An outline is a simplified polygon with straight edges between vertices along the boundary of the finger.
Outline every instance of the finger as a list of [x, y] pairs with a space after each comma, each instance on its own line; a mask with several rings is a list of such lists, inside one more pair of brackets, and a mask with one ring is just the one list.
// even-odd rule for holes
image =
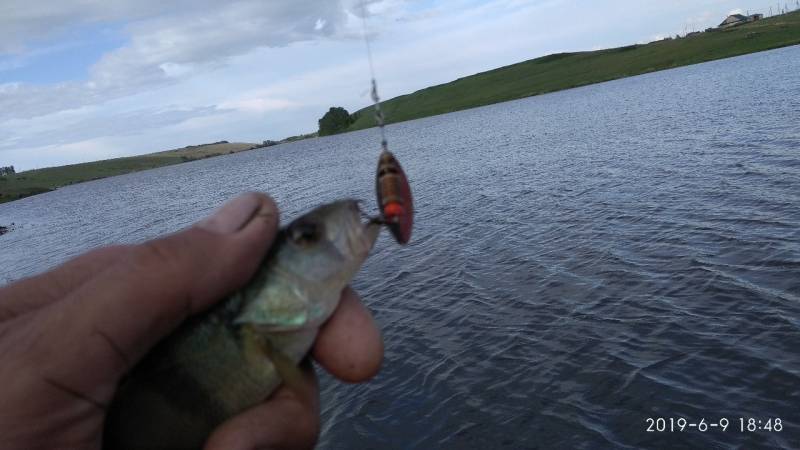
[[3, 301], [0, 305], [0, 321], [15, 317], [63, 298], [70, 292], [76, 289], [84, 283], [127, 255], [129, 247], [125, 246], [111, 246], [93, 250], [66, 262], [43, 274], [20, 280], [2, 288]]
[[[278, 226], [277, 209], [273, 201], [262, 194], [247, 194], [228, 203], [210, 218], [191, 228], [167, 237], [134, 246], [130, 257], [111, 266], [99, 276], [86, 283], [64, 300], [41, 310], [46, 319], [44, 345], [58, 342], [58, 353], [46, 348], [36, 353], [49, 370], [72, 381], [70, 387], [79, 392], [83, 386], [90, 390], [106, 381], [114, 381], [145, 354], [155, 343], [171, 331], [189, 315], [200, 312], [225, 295], [242, 286], [252, 275], [275, 235]], [[73, 363], [79, 358], [94, 367], [91, 372], [80, 376], [72, 372], [83, 369]]]
[[244, 450], [268, 448], [273, 449], [289, 448], [294, 449], [313, 448], [319, 435], [319, 397], [318, 382], [310, 363], [306, 360], [303, 366], [304, 381], [309, 387], [305, 391], [314, 393], [312, 397], [298, 396], [295, 391], [282, 386], [266, 401], [226, 421], [212, 433], [205, 445], [205, 450]]
[[332, 316], [320, 330], [312, 352], [313, 358], [330, 373], [343, 381], [352, 382], [358, 382], [370, 379], [379, 371], [383, 358], [383, 342], [381, 334], [370, 312], [363, 304], [357, 294], [348, 286], [343, 292], [339, 305]]

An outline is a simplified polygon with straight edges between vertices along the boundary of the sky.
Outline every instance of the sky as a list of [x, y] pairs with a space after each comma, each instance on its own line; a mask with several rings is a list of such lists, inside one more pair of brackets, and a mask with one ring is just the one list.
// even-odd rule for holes
[[[318, 119], [332, 106], [343, 106], [351, 112], [369, 105], [370, 74], [363, 34], [369, 37], [380, 95], [386, 99], [490, 69], [557, 52], [591, 50], [641, 43], [718, 25], [729, 14], [777, 11], [779, 3], [761, 0], [599, 0], [587, 1], [543, 0], [271, 0], [0, 0], [0, 166], [15, 165], [16, 171], [140, 154], [214, 141], [258, 142], [316, 131]], [[783, 1], [780, 7], [796, 8], [797, 0]]]

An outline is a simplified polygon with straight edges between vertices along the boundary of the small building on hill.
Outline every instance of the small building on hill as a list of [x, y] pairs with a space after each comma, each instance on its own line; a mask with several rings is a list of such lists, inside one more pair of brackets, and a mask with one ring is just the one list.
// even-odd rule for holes
[[748, 17], [740, 14], [734, 14], [728, 16], [719, 26], [719, 28], [727, 28], [739, 25], [748, 22]]
[[741, 14], [736, 14], [730, 15], [720, 24], [718, 28], [722, 29], [737, 26], [746, 23], [757, 21], [763, 19], [763, 14], [755, 14], [746, 16]]

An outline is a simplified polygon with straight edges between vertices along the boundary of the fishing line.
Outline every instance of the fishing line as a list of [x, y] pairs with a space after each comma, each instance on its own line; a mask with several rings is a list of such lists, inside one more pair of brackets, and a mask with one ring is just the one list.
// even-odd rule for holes
[[364, 0], [360, 0], [360, 4], [362, 12], [362, 33], [366, 48], [371, 78], [371, 99], [373, 100], [375, 112], [375, 119], [379, 127], [381, 138], [381, 147], [383, 151], [388, 151], [388, 145], [386, 137], [384, 125], [385, 125], [384, 115], [380, 107], [380, 99], [378, 93], [377, 85], [372, 54], [371, 47], [367, 33], [367, 26], [366, 21], [367, 11]]

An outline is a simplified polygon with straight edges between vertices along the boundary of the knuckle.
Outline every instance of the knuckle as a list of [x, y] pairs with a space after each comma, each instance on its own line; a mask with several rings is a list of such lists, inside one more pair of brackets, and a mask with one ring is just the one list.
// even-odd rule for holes
[[129, 261], [133, 268], [139, 270], [153, 270], [157, 268], [160, 271], [171, 271], [176, 270], [179, 266], [179, 256], [165, 247], [163, 243], [159, 241], [149, 241], [135, 246], [129, 250]]

